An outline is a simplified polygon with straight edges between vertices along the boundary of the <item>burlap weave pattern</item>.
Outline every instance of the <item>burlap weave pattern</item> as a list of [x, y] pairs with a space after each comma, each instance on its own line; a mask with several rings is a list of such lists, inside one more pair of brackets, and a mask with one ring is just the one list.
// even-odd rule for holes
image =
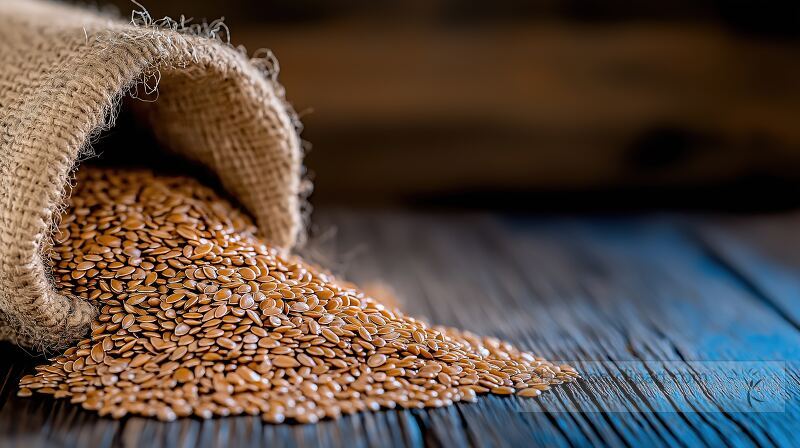
[[291, 248], [301, 230], [300, 199], [301, 150], [295, 128], [275, 85], [238, 51], [211, 39], [150, 27], [137, 26], [59, 4], [25, 0], [0, 0], [0, 217], [0, 338], [37, 350], [59, 348], [84, 333], [95, 311], [83, 300], [57, 294], [50, 279], [46, 253], [53, 222], [62, 206], [72, 170], [93, 135], [108, 124], [121, 97], [142, 78], [160, 76], [158, 101], [147, 107], [146, 119], [164, 146], [189, 159], [201, 162], [217, 174], [224, 186], [254, 215], [266, 239], [279, 246]]

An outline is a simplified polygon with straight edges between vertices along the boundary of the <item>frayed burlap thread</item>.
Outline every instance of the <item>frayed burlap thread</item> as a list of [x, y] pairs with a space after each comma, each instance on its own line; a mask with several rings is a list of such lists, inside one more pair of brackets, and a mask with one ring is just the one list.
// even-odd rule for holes
[[48, 250], [54, 221], [60, 214], [77, 161], [87, 155], [92, 137], [112, 124], [119, 100], [139, 87], [153, 89], [158, 81], [158, 100], [142, 108], [143, 116], [165, 148], [210, 168], [229, 192], [254, 215], [265, 239], [278, 246], [291, 249], [302, 229], [301, 202], [301, 151], [299, 137], [279, 86], [237, 50], [217, 40], [154, 26], [137, 26], [65, 5], [27, 0], [0, 0], [0, 338], [37, 351], [55, 351], [84, 334], [95, 312], [91, 305], [81, 299], [63, 296], [55, 290], [49, 274]]

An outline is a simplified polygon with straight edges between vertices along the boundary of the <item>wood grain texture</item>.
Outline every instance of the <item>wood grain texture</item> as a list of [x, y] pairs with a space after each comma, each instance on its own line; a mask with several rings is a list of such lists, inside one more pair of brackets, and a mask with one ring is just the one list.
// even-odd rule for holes
[[234, 41], [252, 49], [269, 46], [281, 61], [281, 78], [292, 104], [303, 114], [304, 138], [313, 144], [306, 163], [315, 174], [315, 201], [341, 204], [398, 202], [408, 197], [463, 190], [584, 189], [612, 186], [657, 186], [707, 184], [736, 181], [744, 174], [769, 175], [792, 180], [800, 168], [800, 129], [796, 123], [800, 103], [798, 41], [767, 41], [738, 36], [713, 24], [660, 21], [624, 21], [603, 25], [525, 20], [481, 26], [443, 26], [434, 20], [410, 26], [391, 17], [391, 21], [377, 22], [363, 19], [326, 21], [297, 27], [251, 26], [234, 27]]
[[540, 218], [465, 214], [423, 214], [322, 210], [315, 215], [318, 237], [308, 252], [332, 256], [338, 263], [327, 261], [352, 280], [365, 284], [380, 280], [395, 289], [404, 309], [432, 321], [506, 338], [547, 358], [574, 362], [586, 378], [574, 384], [556, 388], [537, 399], [482, 397], [478, 403], [433, 410], [398, 410], [361, 414], [314, 425], [264, 425], [258, 418], [242, 417], [205, 421], [186, 419], [168, 424], [136, 417], [118, 421], [98, 417], [62, 401], [43, 398], [23, 399], [15, 396], [17, 379], [38, 361], [8, 346], [0, 347], [0, 446], [88, 446], [205, 447], [228, 446], [534, 446], [800, 446], [800, 333], [796, 324], [799, 263], [794, 263], [790, 244], [800, 245], [797, 239], [771, 246], [766, 244], [777, 231], [763, 231], [763, 218], [729, 221], [662, 216], [603, 219]]

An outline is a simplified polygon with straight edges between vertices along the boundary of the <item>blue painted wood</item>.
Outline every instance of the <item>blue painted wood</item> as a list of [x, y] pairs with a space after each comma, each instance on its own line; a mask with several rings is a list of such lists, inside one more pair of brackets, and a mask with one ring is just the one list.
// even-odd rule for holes
[[362, 285], [379, 280], [394, 288], [405, 311], [436, 322], [501, 337], [549, 358], [573, 362], [585, 375], [582, 381], [552, 390], [537, 399], [484, 397], [476, 404], [458, 404], [446, 409], [385, 411], [355, 415], [314, 425], [264, 425], [258, 418], [242, 417], [204, 421], [188, 419], [169, 424], [133, 417], [119, 422], [101, 418], [63, 402], [41, 398], [23, 399], [13, 396], [16, 381], [35, 361], [7, 347], [0, 347], [0, 356], [9, 361], [0, 370], [0, 446], [188, 446], [341, 446], [349, 448], [375, 446], [800, 446], [800, 335], [795, 320], [798, 263], [784, 253], [753, 244], [749, 236], [714, 221], [668, 216], [581, 219], [457, 214], [416, 214], [397, 212], [354, 212], [330, 210], [316, 213], [319, 236], [308, 252]]
[[740, 277], [750, 290], [764, 300], [765, 304], [796, 327], [800, 328], [800, 260], [800, 218], [790, 215], [760, 217], [756, 219], [716, 219], [712, 221], [695, 225], [695, 234], [698, 241], [724, 265], [732, 272]]
[[[468, 301], [471, 309], [458, 314], [468, 316], [451, 323], [476, 326], [469, 316], [499, 316], [491, 310], [497, 302], [512, 304], [512, 321], [501, 315], [505, 324], [490, 321], [484, 331], [519, 340], [520, 333], [531, 334], [540, 328], [544, 339], [557, 340], [565, 329], [585, 329], [587, 334], [560, 342], [570, 342], [576, 358], [583, 359], [586, 347], [598, 350], [592, 359], [610, 358], [618, 361], [699, 359], [709, 361], [796, 360], [798, 336], [793, 327], [777, 319], [730, 274], [671, 221], [617, 222], [558, 222], [541, 225], [537, 222], [515, 223], [521, 234], [508, 238], [506, 229], [486, 225], [496, 237], [485, 246], [485, 253], [474, 253], [458, 258], [455, 271], [477, 273], [472, 280], [504, 278], [485, 290], [493, 290], [500, 282], [510, 297], [494, 297], [485, 301]], [[712, 401], [706, 394], [692, 393], [700, 384], [684, 384], [692, 369], [674, 373], [675, 362], [660, 370], [678, 377], [680, 381], [666, 379], [659, 383], [661, 395], [637, 408], [693, 410], [703, 412], [695, 415], [636, 415], [637, 411], [617, 421], [619, 434], [631, 434], [626, 427], [651, 427], [655, 439], [667, 443], [676, 439], [740, 445], [770, 441], [771, 417], [754, 429], [748, 427], [750, 416], [729, 416], [722, 412], [734, 403]], [[436, 251], [437, 245], [446, 247], [448, 237], [458, 240], [462, 253], [480, 245], [480, 238], [457, 235], [459, 220], [454, 220], [451, 224], [420, 236], [419, 246], [399, 245], [399, 249]], [[443, 257], [429, 257], [415, 264], [421, 285], [431, 285], [431, 294], [447, 304], [469, 295], [469, 290], [448, 295], [451, 285], [434, 282], [434, 278], [442, 269]], [[523, 267], [518, 280], [509, 275], [504, 264], [495, 272], [485, 273], [486, 261], [505, 244], [515, 267]], [[531, 298], [530, 291], [545, 286], [554, 291], [535, 297], [538, 307], [513, 304]], [[604, 428], [602, 419], [588, 418], [610, 444], [617, 442]], [[636, 388], [620, 395], [620, 400], [636, 403], [636, 396], [647, 395]], [[642, 443], [640, 436], [652, 431], [640, 431], [627, 442]], [[723, 365], [720, 372], [710, 372], [723, 379], [729, 367]], [[784, 443], [792, 442], [791, 431], [784, 431]], [[460, 282], [458, 287], [478, 289], [473, 284]], [[604, 386], [600, 390], [620, 390], [625, 388]], [[395, 235], [402, 235], [404, 230], [396, 227]], [[520, 332], [509, 331], [520, 323]], [[422, 309], [435, 307], [427, 301]], [[537, 313], [525, 315], [526, 309]], [[542, 311], [550, 315], [542, 319]]]
[[[598, 280], [602, 283], [592, 288], [593, 299], [588, 310], [579, 308], [580, 298], [570, 298], [569, 303], [577, 313], [609, 324], [592, 326], [593, 336], [606, 339], [605, 352], [618, 360], [699, 360], [710, 380], [696, 382], [682, 375], [679, 379], [660, 383], [664, 396], [656, 398], [654, 405], [686, 409], [689, 405], [703, 413], [683, 416], [691, 426], [702, 428], [710, 424], [728, 445], [769, 444], [797, 445], [796, 430], [798, 408], [796, 399], [787, 400], [785, 413], [724, 412], [738, 407], [740, 396], [725, 396], [722, 386], [739, 364], [715, 363], [715, 361], [738, 361], [777, 360], [779, 365], [796, 371], [800, 345], [796, 328], [776, 314], [740, 283], [740, 279], [694, 243], [674, 220], [656, 220], [560, 223], [552, 235], [536, 235], [561, 242], [572, 249], [559, 251], [570, 255], [566, 263], [581, 263], [587, 265], [586, 273], [596, 272], [600, 276], [576, 281], [594, 284]], [[675, 375], [683, 363], [665, 363], [665, 370]], [[533, 250], [520, 249], [518, 238], [513, 247], [529, 255]], [[796, 389], [796, 383], [779, 385]], [[691, 435], [681, 430], [681, 438]], [[781, 387], [772, 394], [785, 392]], [[561, 273], [576, 270], [561, 269]]]

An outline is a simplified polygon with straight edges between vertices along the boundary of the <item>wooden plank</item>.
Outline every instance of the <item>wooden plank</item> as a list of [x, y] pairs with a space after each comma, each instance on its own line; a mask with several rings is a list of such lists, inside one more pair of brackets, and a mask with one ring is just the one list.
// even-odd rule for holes
[[800, 329], [800, 255], [800, 218], [795, 213], [744, 218], [729, 217], [694, 223], [694, 233], [700, 243], [733, 273], [741, 278], [744, 283], [771, 308], [794, 326]]
[[[792, 443], [791, 425], [771, 427], [780, 418], [751, 418], [750, 414], [724, 412], [733, 403], [717, 402], [713, 392], [691, 393], [705, 385], [698, 382], [682, 384], [693, 371], [688, 363], [677, 372], [674, 365], [683, 358], [709, 361], [797, 359], [797, 332], [780, 321], [774, 322], [770, 313], [740, 283], [687, 237], [667, 223], [638, 223], [627, 227], [616, 224], [583, 226], [557, 221], [546, 227], [527, 222], [512, 236], [507, 228], [483, 219], [465, 224], [462, 216], [452, 220], [435, 218], [439, 225], [431, 225], [430, 219], [404, 220], [395, 216], [380, 222], [390, 236], [385, 248], [396, 256], [384, 259], [378, 256], [366, 263], [401, 285], [412, 291], [407, 306], [436, 320], [506, 337], [519, 343], [531, 340], [543, 355], [564, 359], [669, 360], [660, 372], [639, 371], [646, 380], [648, 373], [663, 380], [626, 385], [620, 371], [596, 372], [611, 377], [606, 383], [582, 382], [590, 396], [605, 396], [603, 401], [580, 400], [580, 409], [624, 409], [628, 404], [632, 413], [623, 418], [613, 414], [576, 420], [573, 415], [559, 418], [555, 426], [569, 426], [569, 434], [581, 433], [591, 441], [613, 444], [626, 437], [625, 442], [668, 444], [676, 439], [742, 446], [776, 440]], [[369, 235], [370, 222], [342, 220], [341, 224], [354, 227], [352, 235]], [[750, 327], [753, 332], [779, 333], [770, 340], [747, 340], [740, 337]], [[670, 408], [696, 411], [688, 414], [648, 414], [645, 410]], [[401, 273], [392, 268], [399, 260], [416, 260]], [[723, 364], [716, 374], [715, 383], [719, 388], [728, 372]], [[508, 306], [513, 317], [496, 313], [496, 306]], [[727, 301], [725, 314], [718, 311], [720, 300]], [[796, 402], [789, 421], [797, 422]], [[438, 304], [460, 304], [456, 310]], [[418, 281], [404, 277], [412, 270]], [[459, 278], [458, 283], [444, 281], [440, 278]], [[550, 394], [541, 400], [551, 406]], [[783, 430], [777, 437], [770, 433]]]
[[[604, 309], [609, 312], [603, 317], [615, 320], [613, 315], [623, 313], [620, 330], [626, 339], [626, 348], [632, 356], [647, 359], [732, 360], [797, 360], [796, 329], [774, 316], [762, 303], [737, 285], [738, 279], [692, 246], [678, 233], [651, 225], [628, 229], [626, 233], [617, 234], [621, 228], [618, 224], [613, 232], [603, 234], [599, 244], [576, 237], [574, 244], [598, 260], [599, 265], [619, 269], [619, 280], [631, 284], [633, 293], [651, 295], [623, 303], [614, 303], [612, 296], [596, 304], [595, 312]], [[787, 443], [796, 442], [791, 426], [784, 427], [785, 418], [767, 414], [729, 413], [724, 411], [730, 407], [719, 389], [729, 372], [724, 367], [710, 382], [716, 388], [706, 392], [704, 384], [674, 384], [683, 387], [678, 397], [684, 396], [694, 407], [712, 413], [699, 416], [731, 444], [768, 443], [778, 440]], [[796, 422], [797, 414], [796, 402], [787, 403], [787, 414]], [[614, 295], [628, 289], [621, 285], [610, 290]], [[696, 390], [702, 391], [709, 396], [688, 395]], [[697, 415], [688, 415], [689, 423], [696, 419]], [[705, 373], [715, 375], [713, 370]]]
[[[388, 411], [361, 414], [314, 425], [263, 425], [259, 418], [241, 417], [203, 421], [188, 419], [168, 424], [136, 417], [117, 422], [84, 412], [64, 402], [42, 398], [24, 399], [13, 396], [18, 378], [36, 362], [15, 350], [0, 346], [0, 356], [9, 361], [0, 370], [0, 445], [11, 446], [159, 446], [341, 446], [623, 446], [726, 445], [736, 447], [763, 445], [797, 446], [800, 420], [800, 333], [702, 244], [671, 217], [590, 221], [558, 218], [500, 218], [488, 215], [411, 214], [396, 212], [348, 212], [331, 210], [317, 213], [318, 236], [311, 249], [358, 283], [382, 280], [397, 291], [405, 311], [430, 320], [504, 338], [551, 359], [573, 361], [584, 372], [585, 380], [555, 389], [534, 400], [485, 396], [475, 404], [460, 404], [445, 409]], [[749, 368], [758, 368], [760, 402], [747, 408], [745, 382]]]

